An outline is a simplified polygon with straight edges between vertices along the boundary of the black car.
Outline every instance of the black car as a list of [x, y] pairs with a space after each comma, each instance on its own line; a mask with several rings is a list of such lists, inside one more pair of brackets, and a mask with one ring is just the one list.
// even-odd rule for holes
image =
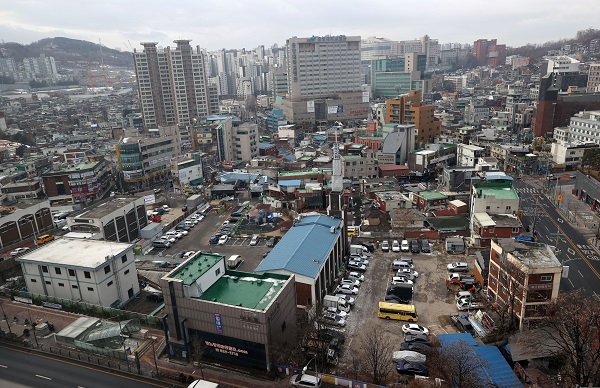
[[238, 217], [236, 218], [242, 217], [242, 213], [238, 212], [234, 212], [233, 214], [232, 212], [230, 216], [233, 217]]
[[412, 375], [429, 376], [428, 369], [424, 364], [414, 362], [409, 362], [405, 360], [401, 360], [397, 363], [396, 368], [397, 372], [403, 374]]
[[428, 335], [420, 334], [406, 334], [405, 337], [404, 341], [410, 343], [421, 343], [425, 345], [431, 345], [431, 340]]
[[412, 343], [406, 342], [402, 342], [400, 346], [400, 350], [407, 350], [414, 351], [426, 354], [431, 350], [429, 346], [421, 343], [413, 342]]
[[183, 206], [182, 209], [183, 212], [185, 212], [189, 209], [188, 208], [187, 206]]
[[160, 302], [164, 301], [164, 298], [162, 294], [159, 294], [153, 293], [148, 295], [147, 295], [146, 299], [153, 302]]
[[221, 236], [220, 234], [216, 234], [211, 237], [209, 241], [210, 243], [210, 244], [214, 245], [218, 244], [218, 242]]
[[408, 304], [410, 303], [410, 299], [403, 298], [395, 295], [393, 294], [387, 294], [384, 300], [387, 302], [401, 304]]
[[425, 253], [429, 253], [431, 252], [431, 248], [430, 244], [428, 240], [425, 239], [421, 241], [421, 252]]
[[275, 241], [274, 237], [269, 237], [266, 242], [266, 246], [269, 247], [273, 247], [275, 243]]
[[375, 245], [369, 242], [364, 242], [359, 244], [367, 248], [370, 253], [373, 253], [375, 249]]
[[414, 253], [419, 253], [420, 251], [419, 243], [418, 240], [414, 239], [412, 240], [411, 241], [411, 252]]

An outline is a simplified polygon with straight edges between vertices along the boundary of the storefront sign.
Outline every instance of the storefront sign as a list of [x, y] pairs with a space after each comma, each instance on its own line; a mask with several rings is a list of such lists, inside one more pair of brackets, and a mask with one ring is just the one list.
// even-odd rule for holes
[[214, 313], [214, 318], [216, 330], [217, 335], [218, 334], [223, 334], [223, 330], [222, 326], [221, 315], [220, 313]]

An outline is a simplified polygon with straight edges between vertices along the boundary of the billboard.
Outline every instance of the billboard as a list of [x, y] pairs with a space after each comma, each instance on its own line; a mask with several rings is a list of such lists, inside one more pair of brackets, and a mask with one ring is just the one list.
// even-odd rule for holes
[[214, 333], [210, 333], [193, 329], [189, 329], [190, 337], [198, 339], [203, 349], [204, 356], [249, 368], [254, 368], [263, 370], [267, 370], [266, 359], [266, 352], [265, 345], [260, 343], [225, 336]]
[[315, 111], [315, 104], [314, 100], [310, 100], [312, 101], [307, 101], [307, 113], [314, 113]]
[[338, 113], [338, 106], [336, 105], [334, 106], [328, 106], [328, 112], [326, 113], [330, 114], [334, 114]]
[[362, 102], [365, 103], [365, 102], [368, 103], [369, 101], [369, 93], [370, 92], [366, 91], [362, 93]]
[[144, 202], [146, 206], [154, 204], [156, 202], [154, 194], [144, 195]]

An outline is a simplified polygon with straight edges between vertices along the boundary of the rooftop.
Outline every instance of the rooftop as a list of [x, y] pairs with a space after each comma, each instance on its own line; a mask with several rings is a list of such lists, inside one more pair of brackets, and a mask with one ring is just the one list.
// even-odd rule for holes
[[473, 183], [473, 189], [477, 191], [481, 191], [481, 195], [478, 195], [478, 198], [484, 198], [490, 196], [492, 196], [498, 199], [514, 199], [518, 200], [519, 198], [518, 194], [512, 184], [512, 182], [498, 181], [486, 181], [488, 182], [480, 181], [482, 182]]
[[87, 207], [83, 209], [74, 212], [69, 215], [69, 218], [96, 219], [99, 219], [127, 205], [132, 203], [136, 200], [140, 198], [139, 196], [128, 196], [120, 195], [109, 199], [91, 207]]
[[342, 220], [314, 213], [308, 213], [285, 234], [281, 240], [258, 266], [254, 272], [282, 270], [312, 278], [317, 276], [329, 254], [340, 237]]
[[95, 269], [103, 265], [106, 261], [114, 256], [118, 256], [133, 248], [133, 244], [108, 241], [85, 239], [72, 239], [59, 237], [52, 241], [43, 245], [27, 254], [17, 258], [16, 261], [34, 263], [42, 263], [50, 265], [64, 266], [76, 268]]
[[279, 174], [279, 178], [292, 177], [296, 176], [300, 176], [312, 174], [322, 174], [322, 170], [320, 169], [314, 168], [316, 169], [305, 170], [285, 171], [280, 171]]
[[169, 278], [177, 279], [182, 281], [187, 286], [194, 284], [198, 278], [199, 278], [211, 268], [222, 260], [224, 260], [224, 256], [219, 254], [206, 253], [199, 251], [191, 258], [178, 267], [178, 268], [169, 274]]
[[421, 191], [418, 195], [427, 201], [434, 200], [447, 199], [447, 196], [437, 191]]
[[266, 309], [290, 277], [286, 275], [268, 273], [258, 274], [234, 271], [228, 271], [203, 293], [200, 299], [224, 304], [238, 306], [258, 310], [262, 310]]
[[512, 254], [513, 257], [518, 260], [530, 269], [555, 268], [563, 268], [553, 251], [554, 248], [546, 244], [532, 242], [518, 241], [508, 238], [497, 239], [497, 243], [502, 249], [502, 250]]

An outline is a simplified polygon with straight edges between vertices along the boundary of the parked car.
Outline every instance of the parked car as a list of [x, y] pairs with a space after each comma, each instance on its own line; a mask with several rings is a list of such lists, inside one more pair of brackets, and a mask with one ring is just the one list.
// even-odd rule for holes
[[400, 252], [400, 245], [398, 241], [397, 240], [393, 240], [392, 245], [392, 252]]
[[293, 386], [311, 388], [318, 388], [322, 387], [320, 378], [311, 375], [305, 374], [295, 374], [290, 379], [290, 385]]
[[181, 239], [183, 236], [183, 234], [179, 232], [175, 231], [170, 231], [164, 234], [167, 236], [170, 236], [175, 238], [177, 239]]
[[401, 248], [400, 246], [402, 252], [408, 252], [410, 251], [410, 247], [408, 241], [409, 240], [402, 240], [401, 244]]
[[469, 270], [468, 264], [465, 262], [456, 262], [447, 265], [447, 270], [450, 272], [468, 272]]
[[184, 205], [181, 209], [184, 213], [185, 212], [188, 210], [188, 207]]
[[163, 235], [158, 239], [167, 241], [172, 244], [175, 244], [176, 240], [176, 238], [168, 235]]
[[223, 245], [228, 241], [229, 237], [227, 235], [223, 235], [219, 238], [218, 243], [218, 245]]
[[415, 351], [403, 350], [405, 351], [394, 351], [392, 357], [392, 361], [397, 363], [402, 360], [410, 362], [417, 362], [422, 363], [426, 362], [426, 355]]
[[183, 252], [181, 257], [185, 260], [189, 258], [195, 254], [197, 252], [193, 251], [186, 251], [188, 252]]
[[327, 307], [325, 308], [324, 309], [324, 313], [331, 313], [335, 314], [339, 317], [341, 318], [346, 319], [346, 318], [348, 314], [347, 312], [339, 310], [335, 307]]
[[163, 205], [162, 208], [164, 212], [168, 212], [172, 209], [167, 205]]
[[406, 334], [405, 337], [404, 341], [407, 342], [416, 342], [421, 343], [426, 345], [430, 345], [432, 344], [431, 340], [428, 335], [420, 334]]
[[431, 251], [431, 246], [428, 240], [425, 239], [421, 241], [421, 252], [426, 253], [430, 253]]
[[352, 271], [354, 272], [349, 272], [347, 276], [349, 280], [350, 279], [357, 280], [362, 283], [365, 279], [364, 275], [358, 272], [356, 272]]
[[335, 293], [340, 293], [352, 295], [358, 295], [358, 291], [359, 291], [357, 287], [355, 287], [345, 284], [347, 285], [341, 285], [336, 288]]
[[348, 265], [347, 266], [348, 269], [360, 271], [366, 271], [367, 266], [363, 264], [355, 261], [350, 261]]
[[402, 331], [406, 334], [420, 334], [429, 335], [429, 331], [427, 328], [417, 324], [411, 323], [407, 324], [402, 325]]
[[375, 245], [370, 242], [364, 242], [359, 244], [367, 248], [370, 253], [373, 253], [375, 249]]
[[187, 236], [189, 233], [187, 228], [187, 230], [182, 227], [178, 226], [175, 229], [176, 232], [180, 233], [184, 236]]
[[172, 245], [169, 241], [160, 239], [158, 240], [157, 240], [152, 243], [154, 248], [168, 248]]
[[275, 238], [273, 237], [269, 237], [266, 242], [266, 246], [269, 247], [273, 247], [275, 243]]
[[26, 247], [21, 247], [19, 248], [14, 249], [16, 250], [11, 251], [10, 255], [13, 256], [17, 256], [26, 252], [30, 249]]
[[383, 240], [381, 244], [381, 250], [384, 252], [388, 252], [390, 248], [389, 243], [387, 240]]
[[397, 295], [391, 294], [386, 294], [385, 298], [384, 299], [386, 302], [402, 304], [408, 304], [410, 303], [410, 299], [401, 297]]
[[260, 239], [261, 238], [257, 235], [254, 235], [251, 240], [249, 245], [252, 246], [256, 246], [258, 243]]
[[368, 266], [369, 262], [369, 260], [363, 257], [355, 255], [351, 255], [349, 259], [350, 261], [354, 261], [359, 262]]
[[321, 322], [330, 325], [342, 327], [345, 327], [346, 323], [346, 320], [338, 315], [334, 313], [333, 313], [328, 312], [323, 314], [321, 318]]
[[147, 301], [148, 300], [154, 302], [160, 302], [164, 301], [164, 297], [162, 294], [152, 293], [146, 296]]
[[221, 235], [216, 234], [218, 235], [214, 235], [210, 238], [209, 243], [214, 245], [218, 243], [221, 236]]
[[410, 284], [410, 285], [414, 284], [413, 281], [404, 276], [400, 277], [394, 276], [396, 277], [392, 277], [391, 283], [392, 285], [399, 284]]
[[37, 244], [40, 245], [44, 244], [50, 241], [54, 240], [55, 237], [53, 235], [47, 234], [43, 234], [37, 238]]
[[345, 299], [347, 303], [351, 306], [353, 306], [355, 303], [355, 299], [347, 294], [338, 293], [334, 295], [334, 296]]
[[416, 342], [402, 342], [400, 346], [400, 350], [405, 350], [416, 351], [422, 353], [427, 353], [431, 350], [429, 346], [425, 344]]
[[411, 252], [414, 253], [418, 253], [420, 252], [420, 248], [418, 240], [414, 239], [412, 240], [411, 241]]
[[340, 282], [341, 285], [347, 284], [359, 288], [361, 284], [360, 281], [352, 279], [342, 279]]
[[397, 270], [396, 276], [405, 276], [412, 280], [415, 280], [412, 278], [418, 278], [419, 274], [418, 272], [413, 270], [414, 269], [406, 268], [402, 268]]
[[401, 374], [427, 376], [429, 375], [428, 368], [424, 364], [415, 362], [410, 362], [405, 360], [401, 360], [397, 363], [396, 368], [397, 372]]

